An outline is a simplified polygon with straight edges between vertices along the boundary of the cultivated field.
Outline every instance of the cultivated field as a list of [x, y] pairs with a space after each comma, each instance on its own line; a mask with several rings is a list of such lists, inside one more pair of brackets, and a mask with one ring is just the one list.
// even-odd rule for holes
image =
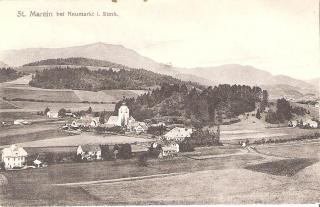
[[62, 108], [69, 109], [74, 112], [74, 111], [87, 110], [90, 106], [94, 112], [101, 111], [114, 111], [115, 104], [103, 104], [83, 103], [60, 103], [44, 102], [40, 102], [20, 101], [10, 101], [10, 103], [12, 103], [20, 108], [23, 108], [23, 110], [42, 111], [44, 111], [46, 107], [49, 107], [51, 111], [55, 111], [57, 112]]
[[83, 134], [72, 136], [62, 137], [58, 138], [39, 140], [35, 141], [18, 143], [20, 145], [18, 146], [27, 147], [57, 147], [76, 146], [88, 144], [109, 144], [111, 145], [116, 144], [133, 143], [137, 143], [152, 142], [153, 140], [134, 137], [123, 136], [109, 135], [95, 135], [92, 133], [81, 133]]

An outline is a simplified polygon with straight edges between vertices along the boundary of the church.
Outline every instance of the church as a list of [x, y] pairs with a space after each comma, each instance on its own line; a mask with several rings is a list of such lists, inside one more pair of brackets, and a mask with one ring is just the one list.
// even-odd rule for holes
[[106, 124], [109, 125], [117, 126], [121, 126], [125, 127], [128, 126], [129, 122], [132, 117], [130, 117], [130, 114], [129, 109], [126, 105], [125, 102], [123, 102], [121, 107], [118, 110], [118, 116], [110, 116]]

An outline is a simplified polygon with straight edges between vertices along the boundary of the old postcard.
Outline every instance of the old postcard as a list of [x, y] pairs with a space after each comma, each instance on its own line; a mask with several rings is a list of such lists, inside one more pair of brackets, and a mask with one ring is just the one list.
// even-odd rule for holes
[[92, 206], [115, 205], [185, 205], [312, 204], [317, 207], [320, 202], [320, 79], [319, 0], [90, 0], [47, 1], [41, 0], [0, 0], [0, 206]]

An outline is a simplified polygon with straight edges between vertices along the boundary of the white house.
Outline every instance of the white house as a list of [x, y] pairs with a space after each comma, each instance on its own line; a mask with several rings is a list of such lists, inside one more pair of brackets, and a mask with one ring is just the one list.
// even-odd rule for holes
[[96, 145], [79, 145], [77, 149], [77, 155], [81, 155], [81, 159], [86, 160], [101, 160], [101, 150], [100, 146]]
[[176, 127], [174, 128], [170, 131], [164, 135], [164, 137], [166, 140], [183, 141], [185, 138], [190, 137], [191, 137], [192, 131], [192, 129], [189, 129], [180, 127]]
[[6, 169], [19, 168], [23, 167], [26, 161], [27, 153], [22, 147], [18, 147], [17, 145], [12, 145], [8, 148], [4, 148], [2, 151], [2, 161], [4, 162], [5, 166]]
[[317, 122], [310, 119], [306, 119], [308, 120], [303, 121], [303, 126], [308, 126], [312, 128], [318, 128], [318, 123]]
[[81, 127], [79, 126], [86, 127], [97, 127], [99, 124], [99, 117], [85, 116], [81, 117], [80, 119], [76, 120], [76, 124], [73, 125], [76, 126]]
[[110, 116], [107, 122], [106, 121], [106, 125], [114, 126], [118, 126], [118, 116]]
[[16, 119], [18, 120], [14, 120], [13, 124], [16, 125], [26, 125], [31, 123], [27, 121], [22, 119]]
[[320, 103], [319, 102], [315, 104], [315, 107], [318, 108], [320, 107]]
[[48, 116], [46, 117], [53, 118], [58, 118], [59, 116], [58, 117], [58, 112], [56, 112], [48, 111], [46, 115]]
[[294, 128], [295, 126], [296, 128], [299, 123], [298, 121], [294, 120], [290, 121], [288, 121], [288, 127], [293, 127]]
[[160, 158], [169, 156], [177, 154], [179, 151], [179, 145], [176, 143], [172, 143], [168, 145], [166, 145], [161, 147], [161, 151], [159, 155]]

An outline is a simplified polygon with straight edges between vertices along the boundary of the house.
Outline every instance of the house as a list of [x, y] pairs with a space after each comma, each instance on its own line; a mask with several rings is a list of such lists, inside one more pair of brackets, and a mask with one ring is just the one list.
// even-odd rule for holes
[[288, 121], [288, 127], [292, 127], [293, 128], [298, 126], [299, 122], [295, 120], [290, 121], [292, 120]]
[[81, 117], [80, 119], [76, 120], [76, 124], [74, 124], [74, 126], [83, 127], [97, 127], [99, 124], [99, 117], [85, 116]]
[[26, 161], [27, 153], [22, 147], [18, 147], [17, 145], [11, 145], [11, 146], [2, 150], [2, 160], [4, 163], [6, 169], [21, 168], [23, 167]]
[[318, 108], [320, 107], [320, 103], [319, 102], [315, 104], [315, 107]]
[[[138, 134], [146, 132], [148, 129], [148, 128], [147, 124], [143, 122], [131, 121], [130, 121], [128, 126], [127, 127], [128, 130], [132, 132], [134, 132]], [[132, 119], [134, 120], [133, 117]]]
[[159, 158], [171, 156], [176, 155], [179, 151], [179, 145], [176, 143], [170, 143], [172, 144], [165, 145], [161, 147], [161, 151], [159, 155]]
[[58, 113], [59, 112], [56, 112], [48, 111], [46, 115], [48, 116], [46, 117], [53, 118], [59, 118]]
[[176, 127], [174, 128], [164, 135], [164, 139], [169, 140], [179, 141], [183, 141], [185, 138], [190, 137], [191, 137], [192, 131], [192, 129], [189, 129], [180, 127]]
[[16, 125], [26, 125], [31, 123], [27, 121], [22, 119], [16, 119], [18, 120], [14, 120], [13, 124]]
[[308, 120], [303, 121], [303, 126], [306, 127], [314, 128], [318, 128], [318, 123], [317, 122], [310, 119], [306, 119]]
[[79, 157], [80, 155], [82, 160], [101, 160], [101, 149], [99, 145], [79, 145], [77, 149], [77, 154]]

